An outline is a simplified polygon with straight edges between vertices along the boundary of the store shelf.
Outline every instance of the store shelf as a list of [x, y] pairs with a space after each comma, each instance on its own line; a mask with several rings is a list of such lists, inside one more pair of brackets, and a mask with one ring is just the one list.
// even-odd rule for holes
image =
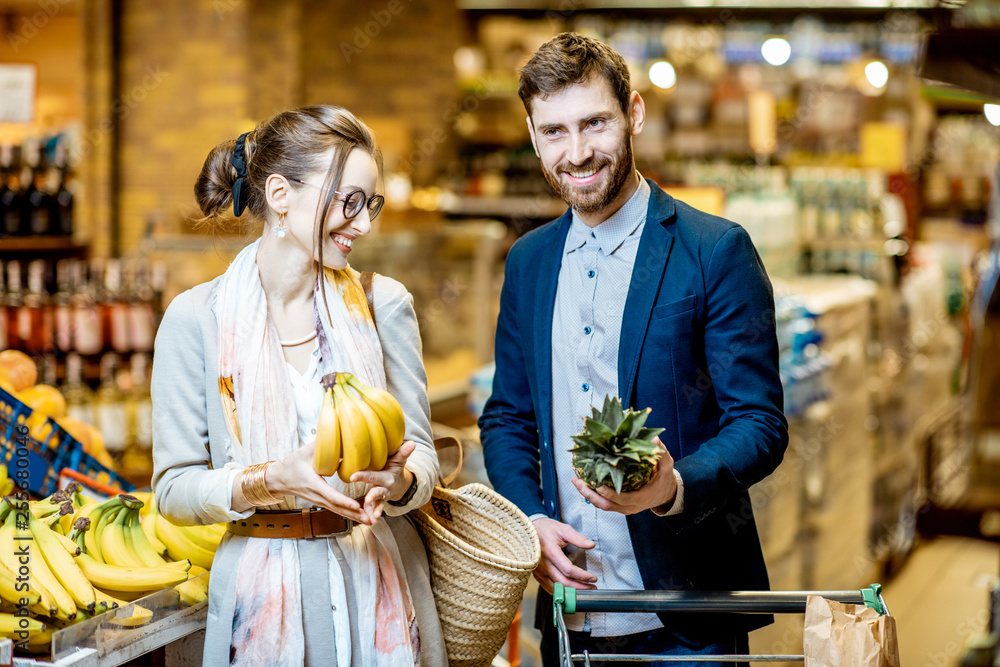
[[458, 196], [450, 199], [442, 205], [442, 212], [449, 215], [476, 217], [551, 219], [561, 216], [566, 210], [567, 206], [562, 200], [545, 195], [535, 196], [485, 197]]
[[64, 236], [15, 236], [0, 237], [0, 256], [24, 253], [53, 254], [84, 257], [87, 253], [88, 246], [73, 242], [72, 237]]
[[[205, 627], [207, 619], [208, 600], [190, 607], [183, 603], [175, 587], [157, 592], [119, 609], [109, 611], [94, 618], [68, 627], [53, 633], [52, 661], [26, 658], [15, 658], [15, 667], [55, 666], [60, 667], [114, 667], [128, 663], [145, 654], [174, 642]], [[127, 625], [135, 614], [137, 605], [152, 613], [150, 621], [132, 628]]]

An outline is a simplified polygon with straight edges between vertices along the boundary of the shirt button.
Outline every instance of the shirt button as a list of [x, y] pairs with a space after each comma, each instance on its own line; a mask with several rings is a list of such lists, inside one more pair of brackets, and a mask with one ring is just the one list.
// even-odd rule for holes
[[590, 390], [590, 385], [587, 383], [583, 383], [582, 385], [582, 389], [585, 393], [586, 392]]
[[589, 270], [587, 274], [588, 279], [589, 278], [593, 278], [596, 274], [597, 273], [593, 270]]
[[592, 330], [591, 327], [588, 326], [584, 328], [584, 332], [587, 336], [588, 335], [590, 334]]
[[316, 434], [316, 429], [315, 428], [311, 429], [311, 431], [312, 434]]

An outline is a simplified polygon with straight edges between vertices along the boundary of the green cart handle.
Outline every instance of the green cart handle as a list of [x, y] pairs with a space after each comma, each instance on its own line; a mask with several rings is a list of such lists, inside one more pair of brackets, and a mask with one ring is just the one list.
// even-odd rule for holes
[[553, 585], [553, 598], [554, 608], [558, 607], [566, 614], [572, 614], [576, 613], [576, 589], [572, 587], [567, 587], [556, 581]]
[[878, 583], [874, 583], [867, 588], [860, 590], [865, 606], [874, 609], [880, 615], [886, 615], [887, 611], [882, 598], [882, 585]]

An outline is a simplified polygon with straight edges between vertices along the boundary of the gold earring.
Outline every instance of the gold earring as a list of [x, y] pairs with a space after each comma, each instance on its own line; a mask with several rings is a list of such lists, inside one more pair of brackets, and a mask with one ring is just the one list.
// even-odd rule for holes
[[271, 228], [274, 233], [276, 238], [280, 239], [284, 238], [288, 228], [285, 225], [285, 219], [286, 213], [283, 211], [279, 213], [279, 224]]

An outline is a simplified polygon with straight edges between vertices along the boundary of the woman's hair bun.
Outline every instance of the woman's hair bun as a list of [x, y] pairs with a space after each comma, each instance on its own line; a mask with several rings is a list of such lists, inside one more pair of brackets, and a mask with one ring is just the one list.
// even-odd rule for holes
[[215, 146], [208, 155], [194, 186], [196, 200], [204, 216], [203, 221], [211, 221], [226, 216], [227, 210], [232, 210], [233, 200], [233, 186], [238, 176], [232, 162], [236, 139], [228, 139]]

